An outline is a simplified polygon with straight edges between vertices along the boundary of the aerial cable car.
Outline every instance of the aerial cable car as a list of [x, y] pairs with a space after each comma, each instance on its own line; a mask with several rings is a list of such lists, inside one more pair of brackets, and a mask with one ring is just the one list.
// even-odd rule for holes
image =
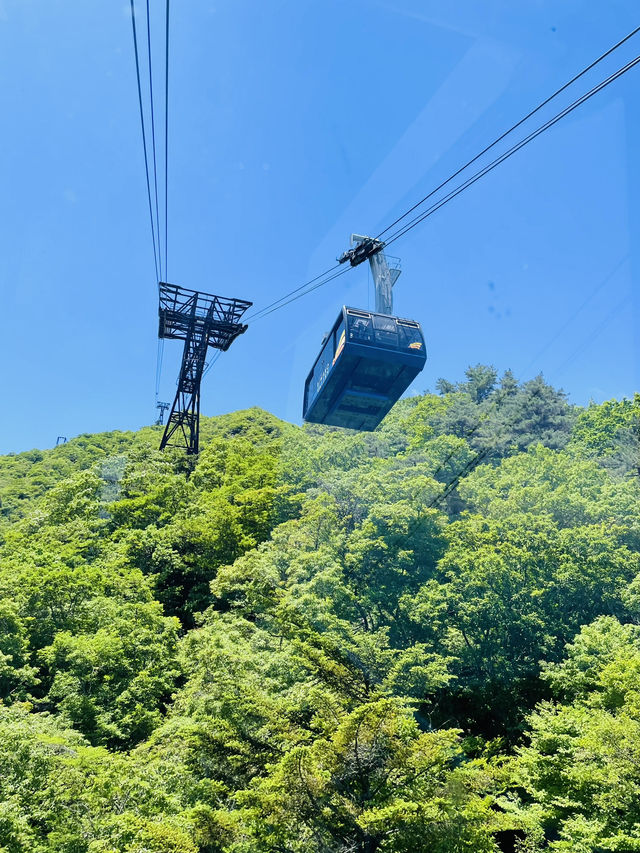
[[348, 260], [353, 267], [369, 259], [375, 285], [376, 297], [376, 312], [343, 306], [333, 327], [323, 340], [320, 352], [306, 380], [304, 392], [303, 417], [305, 421], [369, 431], [375, 429], [424, 367], [426, 360], [425, 343], [420, 323], [393, 315], [392, 288], [400, 273], [399, 265], [383, 254], [384, 242], [352, 234], [352, 247], [338, 259], [341, 263]]

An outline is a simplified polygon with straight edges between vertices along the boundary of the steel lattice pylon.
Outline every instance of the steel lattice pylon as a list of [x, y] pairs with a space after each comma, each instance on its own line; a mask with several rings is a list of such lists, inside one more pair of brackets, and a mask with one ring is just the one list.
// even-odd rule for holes
[[176, 396], [173, 402], [159, 449], [169, 446], [184, 447], [188, 454], [197, 454], [199, 449], [200, 385], [209, 346], [225, 352], [237, 336], [245, 332], [247, 326], [240, 322], [242, 315], [253, 304], [249, 301], [212, 295], [166, 283], [159, 282], [159, 337], [184, 340], [184, 349]]

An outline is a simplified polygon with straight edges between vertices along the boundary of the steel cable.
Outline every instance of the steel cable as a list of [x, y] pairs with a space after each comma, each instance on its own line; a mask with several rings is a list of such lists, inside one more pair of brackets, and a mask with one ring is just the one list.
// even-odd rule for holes
[[640, 26], [631, 32], [606, 51], [575, 75], [552, 94], [546, 98], [522, 118], [488, 145], [481, 151], [415, 204], [377, 235], [375, 239], [379, 240], [386, 233], [394, 227], [446, 185], [479, 159], [490, 150], [574, 83], [640, 31]]
[[169, 40], [170, 0], [166, 0], [165, 29], [165, 133], [165, 172], [164, 176], [165, 182], [165, 214], [164, 218], [165, 232], [165, 277], [168, 277], [168, 137], [169, 115]]
[[149, 87], [150, 103], [151, 129], [153, 164], [153, 171], [155, 198], [156, 224], [158, 237], [159, 271], [161, 280], [163, 275], [162, 266], [162, 254], [160, 244], [160, 228], [159, 211], [157, 169], [154, 99], [153, 88], [152, 61], [151, 36], [150, 13], [150, 0], [146, 0], [146, 13], [147, 35]]
[[139, 107], [143, 144], [143, 148], [147, 189], [149, 211], [153, 246], [156, 280], [159, 280], [160, 275], [158, 255], [159, 249], [154, 221], [151, 194], [151, 189], [148, 158], [148, 153], [145, 124], [142, 94], [136, 21], [136, 17], [134, 0], [130, 0], [132, 26], [134, 46], [135, 61]]
[[526, 145], [532, 141], [582, 104], [609, 85], [640, 62], [640, 55], [639, 55], [581, 96], [522, 140], [473, 175], [430, 207], [423, 213], [415, 217], [385, 241], [385, 245], [389, 245], [407, 233], [458, 195], [483, 177]]

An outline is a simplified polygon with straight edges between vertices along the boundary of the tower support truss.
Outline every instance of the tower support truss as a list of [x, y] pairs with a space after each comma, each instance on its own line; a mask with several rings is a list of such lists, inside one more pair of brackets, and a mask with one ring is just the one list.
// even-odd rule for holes
[[238, 335], [246, 331], [247, 326], [241, 322], [242, 315], [253, 303], [244, 300], [222, 297], [160, 282], [159, 313], [159, 337], [184, 340], [184, 348], [176, 395], [171, 407], [159, 449], [169, 446], [183, 447], [188, 454], [197, 454], [199, 450], [200, 387], [209, 347], [225, 352]]

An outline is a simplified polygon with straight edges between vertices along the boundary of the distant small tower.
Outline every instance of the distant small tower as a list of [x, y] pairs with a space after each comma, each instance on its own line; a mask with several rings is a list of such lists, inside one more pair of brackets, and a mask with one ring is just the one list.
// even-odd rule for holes
[[58, 436], [56, 442], [56, 446], [63, 444], [67, 442], [67, 437], [63, 436]]
[[166, 402], [157, 402], [155, 407], [159, 410], [157, 419], [155, 423], [157, 425], [162, 425], [164, 422], [164, 412], [170, 408], [170, 404]]
[[188, 454], [198, 454], [199, 448], [200, 388], [208, 347], [226, 351], [234, 340], [247, 329], [247, 325], [240, 322], [242, 315], [253, 303], [244, 300], [222, 297], [159, 282], [159, 338], [179, 339], [185, 342], [176, 395], [169, 414], [160, 446], [161, 450], [168, 446], [183, 447]]

